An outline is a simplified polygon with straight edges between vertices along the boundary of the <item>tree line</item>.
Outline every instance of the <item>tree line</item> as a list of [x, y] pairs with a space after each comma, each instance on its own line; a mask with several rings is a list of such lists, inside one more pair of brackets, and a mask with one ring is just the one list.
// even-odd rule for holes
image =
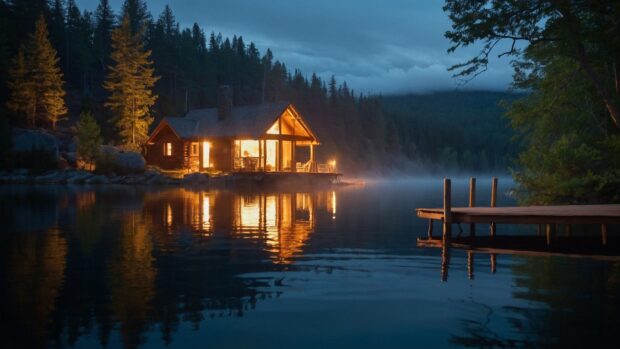
[[[59, 120], [70, 119], [61, 123], [72, 124], [82, 111], [88, 111], [100, 125], [103, 141], [121, 145], [129, 149], [138, 150], [155, 123], [167, 116], [182, 116], [187, 110], [215, 106], [218, 85], [229, 85], [233, 88], [234, 104], [241, 105], [286, 100], [294, 103], [302, 112], [322, 142], [318, 160], [337, 159], [340, 167], [351, 172], [380, 172], [388, 170], [409, 170], [412, 165], [433, 162], [469, 169], [490, 169], [505, 163], [494, 158], [481, 163], [476, 159], [482, 154], [480, 146], [474, 147], [466, 154], [464, 149], [434, 141], [422, 143], [420, 139], [431, 139], [438, 129], [429, 129], [428, 134], [412, 139], [410, 129], [419, 122], [401, 113], [386, 112], [382, 97], [357, 94], [344, 82], [338, 82], [333, 76], [326, 81], [315, 74], [307, 76], [277, 60], [269, 48], [262, 55], [254, 43], [247, 43], [242, 36], [225, 37], [214, 32], [206, 34], [198, 23], [182, 29], [169, 5], [157, 17], [151, 14], [144, 0], [125, 0], [117, 14], [107, 0], [100, 0], [95, 12], [81, 11], [73, 0], [15, 0], [0, 2], [0, 57], [7, 57], [0, 73], [6, 83], [0, 89], [0, 102], [7, 107], [12, 123], [19, 124], [28, 118], [15, 118], [29, 112], [16, 107], [19, 98], [13, 98], [20, 50], [25, 61], [41, 60], [48, 67], [56, 67], [54, 88], [57, 107], [55, 112], [44, 106], [37, 109], [40, 116], [30, 116], [33, 125], [48, 125], [53, 128]], [[48, 31], [49, 48], [55, 50], [56, 56], [35, 58], [26, 42], [39, 42], [43, 48], [42, 36], [31, 35], [39, 18], [45, 23]]]

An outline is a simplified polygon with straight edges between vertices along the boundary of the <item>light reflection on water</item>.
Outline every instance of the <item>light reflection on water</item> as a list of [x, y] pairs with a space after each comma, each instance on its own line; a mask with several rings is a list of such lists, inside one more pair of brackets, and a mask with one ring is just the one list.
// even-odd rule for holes
[[[489, 255], [450, 251], [448, 281], [442, 282], [441, 250], [417, 249], [415, 237], [425, 234], [426, 222], [414, 218], [415, 207], [441, 206], [441, 180], [417, 180], [311, 192], [253, 192], [207, 191], [172, 188], [159, 190], [129, 187], [66, 187], [60, 186], [0, 187], [0, 214], [6, 226], [0, 236], [0, 334], [9, 347], [185, 347], [208, 346], [237, 348], [244, 347], [531, 347], [601, 346], [620, 326], [620, 267], [618, 263], [550, 257], [522, 257], [500, 256], [493, 262]], [[467, 202], [466, 179], [454, 181], [454, 204]], [[489, 190], [479, 182], [480, 205], [484, 205]], [[498, 234], [535, 228], [498, 227]], [[500, 195], [499, 205], [511, 204], [511, 198]], [[500, 188], [507, 189], [511, 185], [502, 178]]]

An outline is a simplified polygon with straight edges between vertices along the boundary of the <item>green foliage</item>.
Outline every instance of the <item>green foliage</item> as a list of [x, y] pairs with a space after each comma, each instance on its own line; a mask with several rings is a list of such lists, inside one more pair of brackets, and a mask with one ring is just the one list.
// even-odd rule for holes
[[574, 74], [573, 62], [555, 59], [547, 64], [544, 76], [536, 80], [536, 89], [530, 96], [513, 104], [508, 114], [526, 147], [518, 159], [518, 166], [514, 173], [524, 195], [521, 200], [526, 203], [607, 203], [620, 201], [620, 159], [617, 155], [620, 148], [620, 137], [606, 115], [605, 106], [601, 103], [588, 78], [580, 74]]
[[96, 121], [90, 112], [83, 112], [77, 125], [77, 133], [76, 137], [77, 149], [77, 154], [80, 158], [89, 163], [92, 170], [92, 164], [99, 155], [102, 141], [100, 133], [100, 129]]
[[129, 17], [125, 16], [120, 27], [113, 30], [112, 35], [112, 45], [113, 49], [111, 56], [113, 63], [109, 68], [109, 73], [104, 84], [105, 88], [110, 94], [105, 106], [111, 109], [115, 115], [113, 121], [118, 129], [122, 147], [127, 150], [140, 151], [149, 134], [149, 127], [153, 121], [150, 109], [157, 99], [152, 90], [155, 83], [158, 79], [154, 74], [150, 57], [151, 51], [144, 50], [140, 33], [132, 34]]
[[[444, 8], [452, 21], [452, 29], [446, 33], [453, 45], [448, 52], [481, 41], [484, 46], [479, 55], [464, 63], [452, 67], [461, 78], [472, 78], [486, 69], [488, 58], [494, 50], [501, 50], [499, 56], [512, 56], [515, 70], [514, 86], [531, 92], [529, 96], [510, 105], [508, 115], [519, 134], [518, 139], [524, 146], [524, 152], [519, 156], [514, 174], [521, 190], [521, 200], [525, 203], [608, 203], [620, 201], [620, 159], [617, 155], [620, 143], [620, 80], [618, 54], [620, 50], [620, 28], [617, 24], [620, 12], [617, 2], [607, 1], [594, 2], [522, 1], [485, 1], [447, 0]], [[508, 40], [508, 47], [502, 41]]]
[[10, 77], [9, 86], [11, 90], [11, 96], [6, 105], [15, 115], [25, 117], [31, 127], [35, 127], [38, 120], [44, 120], [50, 122], [54, 130], [57, 123], [67, 111], [64, 100], [65, 92], [63, 88], [62, 74], [58, 65], [58, 57], [48, 38], [47, 26], [42, 15], [37, 22], [34, 33], [30, 36], [29, 40], [22, 45], [14, 59], [14, 64], [9, 73]]

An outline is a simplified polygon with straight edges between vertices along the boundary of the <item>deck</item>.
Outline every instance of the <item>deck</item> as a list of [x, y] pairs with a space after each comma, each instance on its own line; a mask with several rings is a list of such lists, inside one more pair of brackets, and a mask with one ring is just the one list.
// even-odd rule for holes
[[230, 174], [234, 181], [240, 184], [265, 185], [273, 185], [277, 186], [286, 185], [303, 185], [311, 186], [330, 185], [338, 182], [343, 175], [342, 173], [328, 172], [329, 173], [295, 172], [234, 172]]
[[[560, 206], [536, 206], [514, 207], [461, 207], [451, 208], [451, 223], [487, 223], [516, 224], [620, 224], [620, 205], [562, 205]], [[418, 218], [438, 220], [444, 220], [444, 208], [420, 208], [416, 210]]]
[[[444, 179], [443, 208], [416, 208], [416, 216], [429, 221], [427, 237], [418, 237], [416, 246], [424, 248], [442, 248], [442, 278], [447, 277], [447, 269], [449, 262], [449, 248], [462, 249], [468, 251], [468, 262], [472, 257], [472, 253], [487, 253], [491, 255], [492, 270], [494, 270], [496, 254], [536, 255], [541, 256], [558, 255], [620, 261], [620, 240], [609, 241], [608, 226], [620, 224], [620, 204], [598, 205], [573, 205], [506, 207], [496, 207], [497, 197], [497, 178], [493, 178], [491, 192], [491, 207], [476, 207], [476, 178], [470, 178], [469, 207], [452, 207], [451, 196], [451, 179]], [[527, 224], [538, 225], [538, 234], [533, 236], [513, 235], [500, 236], [496, 233], [498, 224]], [[572, 225], [595, 225], [600, 227], [600, 235], [576, 236], [572, 233]], [[433, 237], [433, 221], [439, 221], [442, 227], [441, 236]], [[489, 234], [481, 237], [476, 234], [477, 224], [488, 228]], [[458, 224], [459, 232], [453, 237], [452, 227], [454, 223]], [[467, 224], [469, 232], [463, 234], [460, 223]], [[558, 226], [563, 226], [565, 234], [559, 234]]]

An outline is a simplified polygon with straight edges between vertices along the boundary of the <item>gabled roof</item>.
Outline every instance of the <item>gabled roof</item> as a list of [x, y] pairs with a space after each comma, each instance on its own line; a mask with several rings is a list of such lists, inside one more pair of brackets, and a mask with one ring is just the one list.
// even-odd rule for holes
[[183, 117], [169, 117], [165, 118], [152, 134], [151, 138], [156, 134], [161, 125], [167, 123], [180, 138], [217, 137], [239, 137], [258, 138], [264, 135], [271, 125], [284, 113], [287, 108], [292, 107], [293, 112], [297, 113], [291, 103], [287, 102], [278, 102], [257, 105], [241, 106], [236, 106], [232, 108], [230, 113], [224, 120], [219, 120], [218, 115], [217, 108], [198, 109], [190, 111]]

